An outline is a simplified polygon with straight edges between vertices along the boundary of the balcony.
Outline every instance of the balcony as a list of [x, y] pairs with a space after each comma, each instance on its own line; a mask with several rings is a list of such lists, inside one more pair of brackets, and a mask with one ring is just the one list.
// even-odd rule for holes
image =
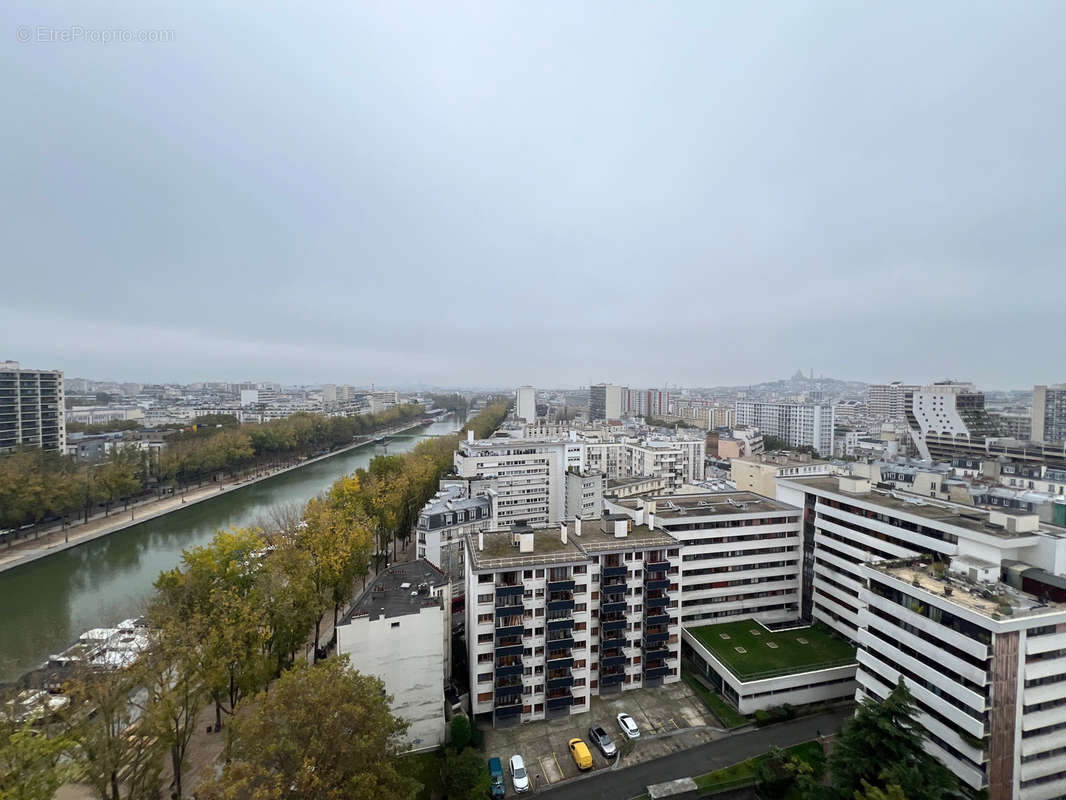
[[668, 625], [670, 621], [669, 615], [661, 612], [659, 613], [649, 613], [645, 618], [645, 625]]
[[574, 644], [574, 640], [572, 635], [566, 635], [551, 638], [546, 641], [547, 647], [552, 650], [567, 649], [572, 648]]
[[644, 672], [644, 677], [647, 679], [659, 678], [664, 677], [670, 674], [670, 667], [663, 665], [661, 666], [645, 667]]
[[665, 572], [669, 570], [670, 566], [669, 561], [655, 561], [651, 562], [645, 562], [644, 568], [646, 572]]
[[662, 578], [664, 579], [650, 579], [645, 581], [645, 589], [649, 591], [654, 590], [665, 590], [669, 589], [670, 585], [669, 579]]
[[523, 631], [523, 623], [511, 624], [502, 623], [498, 622], [495, 631], [497, 638], [508, 636], [521, 636]]
[[601, 632], [600, 638], [602, 643], [606, 645], [616, 642], [620, 642], [624, 640], [624, 631], [621, 629], [609, 629]]
[[560, 651], [556, 652], [550, 652], [547, 656], [545, 664], [547, 670], [556, 670], [573, 667], [574, 660], [571, 654], [567, 651]]
[[547, 584], [547, 590], [549, 593], [565, 591], [573, 591], [576, 582], [572, 579], [565, 579], [563, 580], [549, 580]]
[[501, 687], [497, 687], [494, 692], [494, 696], [496, 704], [501, 705], [510, 705], [516, 703], [520, 705], [522, 701], [522, 686], [519, 682], [517, 685], [513, 685]]
[[601, 667], [620, 666], [625, 664], [629, 658], [623, 654], [616, 654], [618, 655], [600, 656], [599, 663]]
[[566, 675], [553, 678], [549, 677], [546, 681], [546, 687], [548, 690], [557, 689], [569, 689], [573, 684], [573, 677], [570, 675]]
[[670, 602], [670, 597], [664, 594], [657, 596], [645, 596], [645, 605], [652, 608], [659, 608], [667, 606]]
[[521, 656], [524, 649], [522, 643], [514, 644], [497, 645], [494, 651], [495, 655], [499, 657], [512, 656]]
[[645, 643], [643, 650], [645, 661], [652, 661], [659, 659], [670, 657], [671, 653], [665, 643], [653, 644]]
[[524, 588], [522, 584], [515, 584], [513, 585], [496, 585], [495, 589], [497, 597], [501, 597], [522, 596], [524, 592]]
[[619, 684], [623, 682], [625, 677], [624, 672], [616, 672], [605, 674], [601, 673], [599, 679], [599, 686], [605, 686]]
[[628, 622], [624, 619], [614, 620], [601, 621], [601, 629], [605, 631], [613, 631], [617, 630], [619, 631], [623, 630], [628, 626]]
[[518, 675], [522, 675], [523, 671], [523, 667], [521, 663], [512, 665], [498, 666], [497, 665], [494, 671], [497, 678]]
[[668, 641], [670, 634], [666, 631], [656, 632], [658, 631], [646, 631], [644, 637], [645, 647], [652, 644], [664, 643]]
[[608, 602], [603, 602], [601, 605], [601, 612], [606, 613], [618, 613], [626, 611], [627, 602], [622, 598], [621, 600], [612, 600]]
[[574, 622], [572, 618], [568, 617], [560, 619], [547, 620], [547, 631], [569, 630], [573, 628]]
[[603, 578], [618, 577], [623, 577], [627, 574], [628, 568], [624, 566], [606, 566], [601, 568], [601, 574]]
[[565, 599], [549, 600], [547, 603], [547, 611], [554, 611], [573, 610], [575, 606], [575, 601], [572, 599]]
[[573, 706], [573, 697], [568, 691], [564, 694], [559, 696], [547, 698], [547, 709], [558, 709]]
[[522, 616], [524, 613], [524, 606], [521, 602], [516, 604], [506, 605], [497, 605], [495, 611], [497, 618], [509, 616]]
[[508, 718], [522, 714], [522, 706], [520, 701], [517, 705], [505, 706], [496, 706], [494, 709], [495, 716], [499, 718]]
[[606, 584], [602, 585], [601, 590], [604, 595], [609, 595], [624, 594], [627, 588], [625, 582], [620, 582], [613, 584]]

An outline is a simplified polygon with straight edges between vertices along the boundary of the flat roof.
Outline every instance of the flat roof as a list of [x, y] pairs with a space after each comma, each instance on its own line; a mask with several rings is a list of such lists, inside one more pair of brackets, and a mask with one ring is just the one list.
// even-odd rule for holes
[[856, 648], [821, 624], [773, 632], [753, 619], [742, 619], [712, 625], [684, 628], [742, 681], [756, 680], [856, 663]]
[[[976, 612], [991, 619], [1008, 619], [1066, 610], [1066, 604], [1048, 602], [1001, 582], [985, 584], [971, 583], [949, 573], [940, 576], [935, 574], [927, 564], [920, 562], [905, 564], [883, 562], [866, 564], [866, 566], [912, 585], [917, 581], [918, 587], [930, 593], [941, 596], [947, 602]], [[946, 587], [950, 587], [952, 592], [950, 596], [943, 595]], [[1010, 606], [1010, 614], [1003, 614], [1003, 608]], [[998, 573], [1000, 565], [992, 565]]]
[[[515, 543], [516, 537], [523, 532], [519, 529], [485, 532], [481, 534], [466, 533], [466, 545], [471, 555], [475, 569], [502, 569], [529, 566], [587, 561], [588, 557], [574, 542], [575, 537], [568, 535], [567, 543], [561, 542], [561, 529], [557, 526], [553, 528], [537, 529], [532, 531], [534, 546], [533, 552], [522, 553]], [[478, 549], [479, 537], [483, 539], [484, 549]], [[591, 521], [589, 525], [598, 524], [598, 521]]]
[[800, 511], [795, 507], [749, 491], [709, 491], [695, 494], [676, 495], [663, 495], [647, 498], [625, 498], [613, 501], [616, 505], [635, 510], [639, 507], [639, 503], [651, 500], [656, 504], [655, 515], [657, 519], [676, 519], [688, 516], [702, 516], [752, 514], [772, 512]]
[[598, 520], [583, 522], [581, 536], [575, 538], [580, 547], [588, 553], [595, 553], [642, 548], [677, 546], [678, 541], [663, 530], [651, 530], [645, 525], [631, 525], [625, 537], [615, 537], [613, 533], [607, 533], [603, 531]]
[[348, 624], [354, 616], [366, 615], [376, 619], [382, 616], [395, 617], [419, 612], [421, 608], [440, 606], [440, 599], [431, 595], [424, 587], [433, 588], [447, 584], [449, 580], [445, 574], [424, 559], [397, 564], [376, 576], [339, 624]]
[[[1041, 531], [1021, 532], [1012, 532], [1003, 528], [989, 525], [989, 511], [977, 507], [955, 504], [948, 501], [931, 499], [915, 494], [908, 496], [909, 502], [892, 495], [907, 494], [899, 490], [883, 490], [873, 489], [865, 493], [854, 493], [840, 489], [838, 477], [834, 476], [816, 477], [789, 477], [780, 479], [822, 490], [934, 521], [946, 523], [987, 535], [1010, 539], [1033, 536]], [[1000, 512], [1008, 514], [1007, 509]]]

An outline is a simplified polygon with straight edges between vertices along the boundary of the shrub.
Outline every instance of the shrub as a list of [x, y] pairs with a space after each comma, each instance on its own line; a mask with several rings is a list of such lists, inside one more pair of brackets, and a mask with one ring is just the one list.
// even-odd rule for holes
[[755, 722], [756, 726], [761, 727], [771, 724], [774, 720], [770, 712], [762, 709], [755, 711]]
[[453, 718], [451, 724], [451, 743], [456, 751], [462, 751], [470, 743], [472, 735], [470, 720], [466, 715], [459, 714]]

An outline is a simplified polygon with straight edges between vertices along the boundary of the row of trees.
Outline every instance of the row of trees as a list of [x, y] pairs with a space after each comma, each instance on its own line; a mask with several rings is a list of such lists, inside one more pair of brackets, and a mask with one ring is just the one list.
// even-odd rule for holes
[[225, 423], [201, 419], [193, 430], [174, 432], [161, 455], [129, 446], [115, 448], [105, 462], [82, 466], [59, 454], [29, 448], [0, 458], [0, 529], [16, 529], [48, 519], [63, 518], [69, 521], [79, 514], [87, 515], [100, 502], [108, 512], [114, 503], [138, 495], [155, 487], [175, 486], [180, 489], [203, 480], [269, 466], [351, 443], [356, 438], [418, 418], [424, 408], [418, 404], [396, 406], [378, 414], [349, 417], [333, 417], [304, 413], [260, 424], [235, 425], [234, 417], [225, 417]]
[[[409, 793], [411, 782], [397, 772], [391, 758], [404, 725], [391, 718], [379, 682], [354, 674], [327, 658], [322, 672], [293, 669], [312, 629], [314, 633], [313, 662], [323, 655], [319, 639], [322, 619], [332, 610], [335, 625], [340, 608], [367, 576], [373, 554], [387, 551], [390, 539], [411, 525], [422, 498], [428, 498], [449, 463], [459, 435], [426, 440], [405, 456], [377, 456], [368, 469], [342, 478], [298, 513], [276, 513], [269, 536], [257, 528], [219, 531], [208, 545], [184, 551], [180, 567], [161, 573], [147, 614], [152, 634], [150, 648], [133, 668], [114, 673], [87, 673], [69, 685], [72, 712], [58, 736], [27, 739], [31, 730], [11, 726], [0, 732], [0, 767], [18, 764], [23, 772], [33, 765], [34, 783], [46, 788], [75, 774], [103, 800], [155, 798], [165, 755], [176, 795], [180, 797], [189, 746], [199, 717], [212, 706], [216, 730], [227, 716], [237, 721], [227, 728], [227, 769], [199, 794], [204, 797], [402, 797]], [[469, 426], [481, 437], [495, 429], [508, 412], [507, 402], [488, 406]], [[0, 798], [8, 798], [9, 776], [0, 777]], [[249, 711], [237, 714], [247, 699], [259, 694]], [[283, 730], [292, 732], [292, 741], [278, 741]], [[22, 790], [11, 797], [36, 798]]]

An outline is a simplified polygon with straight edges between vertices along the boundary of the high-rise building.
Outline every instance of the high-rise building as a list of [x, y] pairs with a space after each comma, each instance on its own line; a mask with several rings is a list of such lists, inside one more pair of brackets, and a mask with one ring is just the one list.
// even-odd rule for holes
[[958, 442], [963, 441], [983, 446], [986, 439], [998, 435], [997, 421], [985, 410], [985, 396], [969, 383], [945, 381], [905, 393], [905, 417], [911, 438], [920, 457], [924, 459], [949, 460], [956, 453]]
[[0, 452], [13, 450], [24, 446], [65, 453], [66, 447], [64, 381], [62, 371], [23, 370], [17, 361], [0, 361]]
[[920, 389], [920, 386], [905, 384], [897, 381], [886, 384], [870, 384], [867, 389], [867, 405], [869, 413], [875, 417], [886, 420], [904, 420], [906, 394]]
[[1053, 385], [1038, 385], [1034, 387], [1032, 413], [1031, 433], [1033, 441], [1057, 443], [1066, 441], [1066, 384], [1055, 384]]
[[617, 420], [621, 418], [625, 410], [623, 406], [623, 395], [629, 392], [623, 387], [611, 384], [595, 384], [590, 387], [590, 420]]
[[820, 455], [831, 457], [834, 449], [834, 410], [831, 405], [820, 404], [762, 402], [740, 400], [736, 404], [736, 425], [747, 425], [756, 427], [765, 436], [772, 436], [783, 439], [789, 447], [811, 447]]
[[517, 419], [530, 423], [534, 422], [537, 418], [536, 409], [536, 393], [534, 387], [526, 385], [517, 388], [515, 394], [516, 399], [515, 404], [515, 415]]
[[928, 750], [973, 790], [987, 789], [989, 800], [1045, 800], [1066, 796], [1066, 762], [1063, 758], [1063, 730], [1066, 711], [1066, 584], [1060, 574], [1066, 559], [1066, 530], [1041, 525], [1037, 515], [987, 511], [872, 486], [868, 477], [778, 477], [777, 499], [803, 509], [801, 615], [819, 621], [859, 645], [856, 697], [882, 699], [902, 679], [915, 699]]

